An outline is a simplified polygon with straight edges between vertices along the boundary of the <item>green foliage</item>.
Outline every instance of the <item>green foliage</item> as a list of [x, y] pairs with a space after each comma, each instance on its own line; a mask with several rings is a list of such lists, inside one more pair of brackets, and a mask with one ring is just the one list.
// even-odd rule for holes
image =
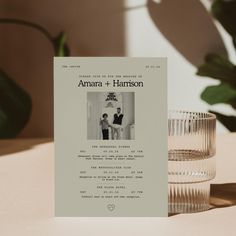
[[236, 88], [236, 78], [235, 80], [236, 72], [236, 67], [225, 57], [220, 55], [214, 54], [208, 54], [205, 58], [205, 64], [202, 65], [198, 67], [197, 75], [201, 76], [205, 76], [220, 80], [223, 82], [228, 83], [232, 86]]
[[235, 42], [236, 36], [236, 1], [234, 0], [215, 0], [212, 5], [212, 6], [211, 10], [213, 15], [221, 24], [224, 28], [231, 36], [233, 40], [233, 42]]
[[68, 47], [66, 43], [66, 36], [64, 32], [61, 32], [57, 37], [52, 40], [52, 41], [54, 48], [55, 56], [69, 56], [70, 52]]
[[[205, 63], [198, 67], [197, 75], [201, 76], [210, 77], [218, 80], [221, 82], [217, 85], [213, 86], [209, 86], [201, 93], [201, 98], [209, 104], [212, 105], [220, 103], [228, 104], [229, 105], [236, 109], [236, 66], [226, 57], [221, 55], [213, 54], [208, 54], [205, 58]], [[236, 49], [236, 0], [215, 0], [212, 5], [211, 11], [213, 16], [217, 19], [227, 32], [231, 35], [234, 46]], [[236, 116], [228, 116], [212, 111], [210, 111], [216, 114], [218, 120], [227, 128], [231, 131], [236, 131]]]
[[[31, 97], [8, 76], [0, 69], [0, 138], [12, 138], [18, 135], [25, 126], [30, 118], [32, 107]], [[13, 24], [31, 28], [38, 31], [44, 35], [51, 43], [54, 51], [55, 56], [68, 56], [70, 52], [68, 46], [66, 42], [66, 36], [64, 32], [59, 33], [56, 37], [51, 36], [51, 35], [46, 29], [39, 25], [31, 22], [16, 19], [0, 18], [0, 24]]]
[[[224, 103], [232, 105], [236, 105], [235, 102], [236, 94], [236, 90], [226, 83], [221, 83], [218, 85], [213, 86], [209, 86], [202, 92], [201, 97], [201, 98], [209, 104], [212, 105], [220, 103]], [[217, 97], [216, 95], [217, 93]]]
[[16, 136], [24, 127], [27, 123], [30, 117], [31, 109], [32, 105], [30, 96], [2, 71], [0, 69], [0, 138], [11, 138]]
[[223, 114], [213, 111], [209, 110], [211, 111], [208, 111], [216, 115], [217, 119], [223, 124], [224, 124], [224, 125], [229, 131], [234, 132], [235, 132], [236, 128], [235, 116], [227, 116]]

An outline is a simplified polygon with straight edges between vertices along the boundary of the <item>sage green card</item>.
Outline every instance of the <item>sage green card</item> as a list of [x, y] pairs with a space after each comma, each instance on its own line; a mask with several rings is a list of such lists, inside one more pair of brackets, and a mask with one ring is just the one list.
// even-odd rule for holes
[[141, 217], [168, 216], [167, 145], [167, 58], [135, 58], [113, 57], [54, 57], [54, 110], [55, 158], [55, 216], [68, 216]]

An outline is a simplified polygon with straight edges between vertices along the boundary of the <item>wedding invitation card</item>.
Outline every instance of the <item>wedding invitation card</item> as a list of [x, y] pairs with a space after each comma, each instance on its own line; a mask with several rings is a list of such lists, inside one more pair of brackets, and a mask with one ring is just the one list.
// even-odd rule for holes
[[167, 129], [167, 63], [165, 58], [86, 57], [54, 57], [54, 104], [55, 164], [55, 216], [120, 216], [144, 217], [167, 216], [168, 210]]

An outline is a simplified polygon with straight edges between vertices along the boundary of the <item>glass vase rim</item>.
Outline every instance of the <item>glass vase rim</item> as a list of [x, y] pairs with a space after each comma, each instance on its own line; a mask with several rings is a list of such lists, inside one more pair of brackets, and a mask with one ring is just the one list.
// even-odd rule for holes
[[[216, 120], [216, 115], [210, 112], [193, 111], [187, 110], [176, 110], [170, 109], [172, 110], [168, 110], [168, 120], [207, 120], [205, 121], [210, 120]], [[169, 118], [169, 114], [171, 113], [184, 114], [194, 114], [198, 116], [196, 117], [189, 117], [185, 118], [187, 117], [179, 118], [180, 117]], [[200, 115], [206, 115], [206, 117], [200, 117]]]

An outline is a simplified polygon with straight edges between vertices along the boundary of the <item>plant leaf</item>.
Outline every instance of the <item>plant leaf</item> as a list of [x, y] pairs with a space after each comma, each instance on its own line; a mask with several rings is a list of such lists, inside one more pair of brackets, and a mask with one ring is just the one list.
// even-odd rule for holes
[[234, 132], [236, 131], [236, 116], [227, 116], [217, 112], [213, 111], [208, 111], [216, 115], [217, 118], [229, 131]]
[[229, 104], [236, 99], [236, 89], [233, 88], [229, 85], [225, 83], [222, 83], [218, 85], [210, 86], [206, 87], [204, 91], [203, 91], [201, 95], [201, 99], [205, 101], [209, 104], [212, 105], [220, 103], [225, 103]]
[[197, 75], [209, 77], [221, 80], [221, 81], [229, 84], [233, 87], [236, 88], [236, 66], [229, 61], [226, 57], [215, 54], [208, 54], [205, 58], [205, 63], [202, 65], [198, 67]]
[[69, 48], [67, 44], [66, 43], [66, 36], [64, 32], [60, 32], [58, 36], [53, 39], [54, 50], [55, 52], [55, 56], [69, 56], [70, 54]]
[[19, 134], [21, 130], [25, 127], [30, 117], [32, 107], [31, 100], [30, 96], [12, 80], [2, 71], [0, 69], [0, 138], [12, 138]]
[[235, 37], [236, 35], [236, 23], [235, 25], [236, 19], [236, 0], [215, 0], [212, 5], [211, 10], [211, 11], [213, 15], [221, 24], [229, 34], [233, 37]]
[[221, 24], [228, 33], [232, 36], [234, 47], [236, 48], [235, 42], [236, 38], [236, 23], [235, 25], [236, 19], [236, 0], [215, 0], [212, 5], [211, 10], [213, 15]]

